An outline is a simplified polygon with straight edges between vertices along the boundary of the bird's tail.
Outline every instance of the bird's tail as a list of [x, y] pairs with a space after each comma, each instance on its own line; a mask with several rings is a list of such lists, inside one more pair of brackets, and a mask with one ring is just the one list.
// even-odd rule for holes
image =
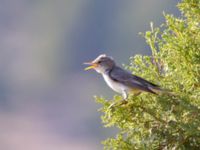
[[173, 96], [177, 95], [172, 91], [167, 89], [164, 89], [158, 86], [152, 86], [148, 88], [152, 91], [154, 92], [152, 93], [159, 94], [165, 94]]

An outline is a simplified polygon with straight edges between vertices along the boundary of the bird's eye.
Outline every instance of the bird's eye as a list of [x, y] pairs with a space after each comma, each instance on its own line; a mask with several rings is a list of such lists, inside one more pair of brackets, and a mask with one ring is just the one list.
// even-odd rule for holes
[[98, 61], [98, 65], [99, 64], [103, 61]]

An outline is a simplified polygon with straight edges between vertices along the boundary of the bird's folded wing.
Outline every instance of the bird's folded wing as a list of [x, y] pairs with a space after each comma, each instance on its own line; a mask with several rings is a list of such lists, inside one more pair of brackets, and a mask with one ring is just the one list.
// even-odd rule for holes
[[110, 76], [114, 81], [122, 83], [130, 87], [137, 88], [145, 91], [152, 92], [148, 90], [150, 90], [150, 86], [152, 88], [159, 88], [159, 86], [148, 81], [140, 77], [133, 75], [127, 71], [122, 69], [123, 68], [117, 67], [116, 67], [110, 72]]

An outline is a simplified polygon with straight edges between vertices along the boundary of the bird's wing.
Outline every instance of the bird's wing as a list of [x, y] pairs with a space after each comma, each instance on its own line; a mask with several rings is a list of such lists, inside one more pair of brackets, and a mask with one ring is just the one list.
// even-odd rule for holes
[[127, 86], [138, 89], [145, 91], [150, 92], [155, 94], [155, 92], [150, 89], [155, 88], [159, 89], [159, 86], [148, 81], [142, 78], [135, 75], [133, 75], [129, 72], [119, 67], [117, 67], [113, 68], [110, 72], [110, 76], [114, 81], [122, 83], [126, 85]]

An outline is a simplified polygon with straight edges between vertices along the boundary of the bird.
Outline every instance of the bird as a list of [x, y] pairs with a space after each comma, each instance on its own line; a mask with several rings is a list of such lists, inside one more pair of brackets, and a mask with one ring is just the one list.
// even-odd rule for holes
[[90, 65], [84, 69], [87, 70], [93, 69], [98, 73], [100, 73], [103, 77], [105, 81], [110, 88], [116, 92], [121, 94], [123, 98], [123, 100], [127, 100], [129, 94], [139, 95], [139, 94], [143, 92], [147, 92], [153, 94], [158, 94], [159, 91], [163, 91], [163, 89], [158, 85], [146, 80], [146, 79], [143, 78], [136, 75], [134, 75], [128, 71], [124, 69], [123, 69], [117, 65], [112, 57], [108, 56], [106, 54], [102, 54], [92, 61], [88, 62], [86, 62], [83, 64]]

